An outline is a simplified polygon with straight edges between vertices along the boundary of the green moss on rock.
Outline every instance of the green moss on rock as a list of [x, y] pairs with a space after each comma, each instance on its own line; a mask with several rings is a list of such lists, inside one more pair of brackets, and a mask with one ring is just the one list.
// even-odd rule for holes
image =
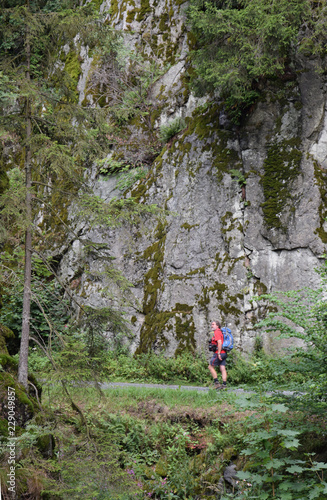
[[136, 351], [136, 354], [149, 351], [153, 349], [165, 349], [168, 344], [168, 340], [166, 336], [166, 332], [171, 331], [175, 331], [175, 337], [178, 342], [178, 346], [176, 350], [176, 355], [186, 349], [194, 351], [195, 347], [195, 329], [192, 315], [193, 307], [187, 304], [176, 303], [174, 308], [169, 311], [160, 311], [158, 305], [159, 294], [164, 290], [164, 284], [162, 280], [164, 259], [164, 249], [166, 237], [166, 224], [159, 221], [155, 235], [157, 240], [145, 250], [142, 257], [147, 261], [151, 261], [152, 266], [144, 276], [144, 288], [143, 311], [145, 317], [140, 334], [140, 343]]
[[4, 325], [0, 324], [0, 354], [3, 355], [8, 355], [9, 357], [6, 343], [6, 339], [13, 338], [15, 337], [14, 333], [7, 327]]
[[275, 228], [285, 233], [287, 228], [282, 221], [281, 216], [292, 202], [292, 197], [290, 193], [291, 184], [300, 173], [300, 166], [302, 157], [302, 153], [299, 149], [300, 143], [300, 139], [292, 139], [290, 140], [283, 140], [282, 142], [273, 144], [268, 149], [266, 158], [263, 165], [264, 173], [261, 178], [261, 182], [265, 200], [262, 205], [265, 225], [268, 229]]
[[319, 206], [320, 225], [315, 231], [316, 235], [317, 233], [321, 240], [325, 245], [327, 242], [327, 233], [324, 228], [324, 224], [326, 220], [327, 214], [327, 173], [315, 160], [314, 165], [314, 170], [316, 182], [319, 188], [321, 198], [321, 202]]
[[23, 387], [17, 383], [16, 377], [10, 373], [6, 372], [0, 372], [0, 418], [7, 420], [8, 414], [8, 387], [14, 389], [15, 397], [15, 414], [16, 424], [20, 427], [24, 427], [27, 422], [33, 417], [38, 408], [36, 401], [31, 397], [27, 395]]
[[185, 229], [189, 231], [193, 228], [196, 227], [200, 226], [199, 225], [198, 223], [196, 224], [191, 225], [187, 223], [185, 223], [181, 225], [181, 228]]
[[201, 151], [211, 153], [212, 157], [212, 164], [213, 168], [212, 172], [215, 173], [217, 182], [221, 182], [224, 173], [227, 173], [231, 170], [240, 170], [242, 167], [241, 160], [237, 152], [229, 147], [228, 141], [234, 138], [233, 133], [229, 131], [220, 129], [219, 120], [219, 115], [222, 109], [221, 105], [211, 104], [196, 109], [193, 113], [191, 118], [186, 118], [187, 127], [172, 147], [171, 150], [176, 155], [176, 150], [180, 151], [184, 156], [186, 147], [190, 148], [193, 142], [192, 135], [196, 135], [204, 145]]
[[258, 279], [256, 279], [254, 283], [254, 293], [259, 296], [267, 293], [268, 289], [267, 286]]
[[42, 455], [45, 459], [49, 459], [53, 457], [54, 453], [55, 445], [55, 441], [54, 437], [51, 433], [47, 433], [37, 437], [36, 446]]
[[145, 319], [140, 332], [140, 344], [136, 353], [144, 352], [151, 350], [154, 344], [159, 340], [165, 344], [166, 342], [161, 334], [169, 318], [166, 314], [158, 311], [157, 304], [159, 292], [163, 290], [162, 275], [163, 271], [164, 249], [166, 236], [165, 229], [166, 225], [160, 221], [157, 226], [155, 235], [157, 240], [144, 251], [143, 256], [144, 259], [152, 261], [153, 265], [144, 276], [144, 288], [143, 311], [145, 315]]
[[78, 56], [75, 51], [70, 51], [66, 57], [65, 62], [65, 69], [69, 75], [71, 79], [71, 90], [75, 92], [77, 97], [78, 97], [77, 90], [77, 86], [81, 72], [81, 65]]
[[143, 20], [148, 13], [151, 13], [151, 8], [149, 0], [141, 0], [141, 6], [138, 12], [138, 14], [136, 20], [139, 22]]
[[[194, 337], [195, 331], [195, 327], [194, 323], [193, 318], [189, 319], [187, 316], [182, 318], [177, 316], [175, 320], [176, 321], [175, 330], [176, 334], [176, 338], [178, 341], [178, 345], [175, 351], [175, 356], [179, 355], [186, 351], [194, 352], [196, 347], [195, 336]], [[188, 308], [191, 306], [187, 306]]]

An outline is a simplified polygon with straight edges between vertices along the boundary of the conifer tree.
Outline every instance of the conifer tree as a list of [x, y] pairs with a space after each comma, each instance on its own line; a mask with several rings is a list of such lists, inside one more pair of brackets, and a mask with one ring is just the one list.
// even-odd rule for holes
[[258, 99], [268, 80], [295, 78], [297, 69], [295, 56], [299, 51], [306, 55], [316, 55], [318, 70], [322, 63], [318, 56], [324, 57], [326, 44], [327, 11], [325, 2], [304, 0], [222, 0], [191, 0], [188, 12], [191, 29], [196, 40], [190, 59], [195, 69], [191, 77], [193, 90], [200, 95], [212, 91], [219, 91], [232, 118], [237, 122], [244, 111]]
[[[0, 91], [2, 96], [0, 136], [2, 140], [4, 161], [19, 172], [25, 169], [25, 200], [17, 200], [17, 207], [2, 198], [2, 222], [13, 224], [19, 232], [24, 232], [25, 266], [22, 331], [19, 363], [19, 381], [27, 388], [30, 316], [33, 239], [41, 246], [40, 240], [49, 240], [51, 246], [60, 245], [60, 237], [65, 233], [68, 208], [74, 199], [80, 198], [81, 194], [87, 192], [83, 207], [91, 219], [94, 215], [97, 222], [114, 223], [133, 202], [129, 200], [104, 207], [98, 199], [93, 204], [90, 191], [85, 182], [85, 169], [108, 154], [109, 146], [106, 136], [110, 130], [105, 110], [81, 104], [76, 90], [80, 69], [77, 50], [82, 45], [94, 54], [101, 49], [114, 58], [119, 36], [100, 20], [91, 3], [83, 6], [78, 1], [34, 0], [3, 0], [0, 9]], [[34, 231], [36, 215], [42, 222], [38, 224], [39, 235]], [[6, 233], [6, 227], [2, 227], [2, 238]]]

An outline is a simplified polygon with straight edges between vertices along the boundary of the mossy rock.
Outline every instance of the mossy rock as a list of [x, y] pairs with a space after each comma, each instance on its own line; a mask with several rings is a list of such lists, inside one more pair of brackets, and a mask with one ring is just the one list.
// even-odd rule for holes
[[321, 200], [319, 207], [320, 226], [314, 231], [318, 235], [323, 243], [327, 244], [327, 233], [324, 225], [326, 220], [327, 210], [327, 178], [326, 173], [322, 167], [317, 163], [319, 162], [314, 161], [315, 180], [320, 192]]
[[[8, 373], [12, 375], [17, 380], [18, 368], [18, 361], [11, 356], [7, 353], [0, 353], [0, 364], [3, 370]], [[29, 373], [28, 378], [29, 382], [31, 382], [31, 386], [29, 390], [29, 394], [33, 397], [41, 398], [42, 391], [42, 387], [32, 373]], [[37, 391], [37, 394], [34, 392]]]
[[17, 374], [18, 368], [18, 361], [8, 354], [8, 352], [6, 353], [1, 352], [0, 355], [0, 364], [3, 370], [12, 374]]
[[[216, 464], [216, 466], [205, 470], [201, 476], [201, 481], [205, 484], [217, 485], [220, 481], [223, 476], [223, 468], [221, 464]], [[209, 494], [210, 489], [206, 489], [206, 494]], [[206, 496], [205, 498], [211, 498]]]
[[0, 324], [0, 354], [7, 354], [8, 356], [8, 351], [6, 343], [6, 339], [13, 338], [15, 338], [15, 336], [13, 332], [9, 328], [2, 324]]
[[37, 403], [33, 398], [29, 397], [23, 387], [18, 383], [14, 376], [6, 372], [2, 372], [0, 375], [0, 418], [8, 419], [8, 388], [11, 388], [12, 392], [14, 391], [15, 395], [15, 404], [14, 409], [16, 424], [15, 426], [24, 427], [29, 420], [33, 417], [38, 408]]
[[50, 433], [48, 433], [38, 437], [36, 442], [36, 446], [42, 455], [45, 459], [53, 458], [54, 454], [55, 445], [55, 441], [54, 436]]
[[[33, 375], [29, 375], [29, 382], [31, 382], [32, 394], [27, 394], [23, 386], [17, 382], [18, 362], [7, 353], [0, 353], [0, 363], [2, 370], [0, 373], [0, 419], [7, 421], [9, 408], [8, 407], [8, 388], [12, 388], [10, 392], [15, 394], [15, 404], [13, 408], [15, 415], [16, 427], [24, 427], [29, 420], [35, 415], [39, 408], [36, 398], [37, 396], [40, 400], [42, 388]], [[3, 425], [0, 425], [0, 432], [3, 436]]]
[[261, 178], [265, 200], [261, 205], [263, 210], [265, 226], [269, 229], [277, 229], [285, 233], [287, 232], [287, 226], [281, 215], [287, 211], [287, 206], [290, 211], [294, 202], [291, 193], [292, 183], [300, 173], [300, 166], [302, 158], [302, 152], [300, 149], [300, 139], [284, 140], [278, 143], [271, 144], [267, 152], [267, 156], [263, 165], [264, 169], [264, 173]]
[[149, 467], [145, 467], [145, 470], [144, 468], [143, 473], [146, 479], [152, 479], [154, 477], [154, 473], [152, 468], [148, 466]]

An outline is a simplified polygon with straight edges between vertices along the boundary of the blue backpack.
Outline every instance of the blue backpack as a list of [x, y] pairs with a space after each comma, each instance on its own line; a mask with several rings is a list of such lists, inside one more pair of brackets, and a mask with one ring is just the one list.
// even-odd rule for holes
[[227, 353], [231, 351], [233, 349], [234, 345], [234, 341], [233, 336], [231, 332], [231, 329], [227, 327], [222, 327], [221, 330], [223, 334], [224, 340], [222, 347], [222, 350], [226, 351]]

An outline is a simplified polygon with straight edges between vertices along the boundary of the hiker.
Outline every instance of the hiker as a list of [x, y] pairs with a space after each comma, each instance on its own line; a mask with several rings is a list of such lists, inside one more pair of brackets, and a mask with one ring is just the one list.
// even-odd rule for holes
[[[211, 341], [211, 350], [213, 351], [213, 355], [211, 359], [208, 367], [211, 374], [213, 378], [214, 385], [217, 390], [224, 389], [227, 387], [227, 374], [225, 365], [226, 363], [227, 353], [222, 348], [224, 340], [223, 334], [221, 330], [221, 326], [219, 321], [213, 321], [211, 324], [211, 329], [213, 330], [214, 334]], [[222, 377], [223, 384], [219, 383], [215, 367], [219, 366]]]

